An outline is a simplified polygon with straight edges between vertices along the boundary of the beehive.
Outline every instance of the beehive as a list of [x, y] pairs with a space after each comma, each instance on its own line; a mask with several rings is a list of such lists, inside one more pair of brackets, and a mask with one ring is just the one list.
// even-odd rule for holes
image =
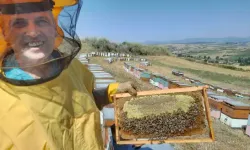
[[151, 77], [151, 73], [149, 72], [148, 72], [145, 71], [141, 73], [140, 78], [143, 82], [144, 81], [149, 82], [149, 81]]
[[210, 107], [216, 110], [220, 110], [221, 112], [223, 100], [218, 98], [215, 96], [210, 96], [209, 95], [208, 100]]
[[159, 83], [161, 76], [159, 73], [154, 73], [153, 72], [152, 77], [153, 82], [152, 82], [154, 86], [159, 87]]
[[168, 143], [177, 143], [200, 142], [212, 142], [214, 139], [213, 130], [211, 125], [210, 110], [207, 98], [205, 87], [191, 87], [187, 88], [150, 91], [138, 92], [138, 97], [133, 98], [128, 94], [118, 94], [114, 96], [115, 106], [116, 139], [118, 144], [141, 144], [165, 142]]
[[178, 88], [178, 85], [179, 81], [175, 80], [169, 80], [168, 88], [171, 89]]
[[235, 95], [233, 91], [230, 89], [224, 89], [224, 93], [225, 93], [230, 96], [231, 96]]
[[232, 128], [242, 128], [242, 127], [247, 125], [247, 121], [249, 120], [245, 119], [241, 119], [233, 118], [223, 113], [221, 113], [220, 120], [221, 122], [231, 127]]
[[91, 71], [103, 71], [103, 68], [98, 66], [92, 66], [87, 68]]
[[99, 73], [93, 73], [95, 79], [107, 79], [105, 80], [109, 79], [113, 79], [113, 77], [110, 73], [106, 73], [106, 72], [101, 73], [97, 72]]
[[163, 77], [162, 75], [159, 85], [159, 88], [164, 89], [168, 89], [168, 81], [167, 77]]
[[247, 119], [250, 112], [250, 105], [243, 103], [239, 101], [225, 101], [223, 102], [222, 111], [223, 113], [228, 116], [235, 119]]
[[184, 76], [184, 73], [181, 72], [176, 70], [172, 70], [172, 74], [178, 76]]
[[109, 84], [116, 82], [116, 80], [112, 79], [96, 79], [95, 82], [95, 87], [96, 89], [101, 88], [107, 88]]

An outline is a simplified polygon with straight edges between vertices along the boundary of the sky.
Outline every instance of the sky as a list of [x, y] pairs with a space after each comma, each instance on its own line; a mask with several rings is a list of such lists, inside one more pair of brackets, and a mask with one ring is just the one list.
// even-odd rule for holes
[[134, 42], [157, 41], [164, 41], [179, 40], [189, 38], [207, 38], [234, 37], [250, 37], [250, 0], [83, 0], [83, 3], [77, 26], [77, 33], [81, 38], [90, 37], [103, 37], [115, 42], [121, 42], [125, 41]]

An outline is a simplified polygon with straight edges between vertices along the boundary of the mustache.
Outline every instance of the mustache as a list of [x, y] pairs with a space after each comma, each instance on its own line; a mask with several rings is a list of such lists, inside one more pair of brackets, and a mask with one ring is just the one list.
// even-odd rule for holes
[[34, 37], [27, 35], [22, 36], [22, 38], [21, 38], [23, 43], [35, 42], [40, 41], [44, 41], [48, 40], [48, 37], [44, 36], [40, 34]]

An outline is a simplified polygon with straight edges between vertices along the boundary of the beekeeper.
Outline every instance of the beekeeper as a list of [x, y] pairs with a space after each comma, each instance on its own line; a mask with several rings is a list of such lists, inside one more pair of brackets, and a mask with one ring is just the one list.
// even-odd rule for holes
[[131, 82], [110, 84], [107, 89], [102, 89], [98, 91], [93, 90], [94, 76], [79, 61], [74, 58], [81, 48], [81, 43], [75, 32], [77, 20], [82, 4], [82, 0], [57, 0], [53, 2], [52, 0], [0, 0], [0, 57], [1, 61], [0, 86], [0, 150], [10, 149], [19, 150], [98, 150], [103, 148], [100, 125], [99, 109], [112, 102], [110, 95], [116, 92], [128, 92], [136, 95], [136, 91]]

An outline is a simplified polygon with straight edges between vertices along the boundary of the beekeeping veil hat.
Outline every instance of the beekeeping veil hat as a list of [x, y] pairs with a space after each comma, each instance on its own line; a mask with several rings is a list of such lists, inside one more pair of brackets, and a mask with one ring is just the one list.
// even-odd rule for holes
[[81, 47], [81, 43], [76, 33], [76, 25], [82, 4], [82, 0], [0, 0], [0, 68], [0, 79], [15, 85], [33, 85], [49, 81], [60, 75], [60, 74], [70, 63], [79, 51]]

